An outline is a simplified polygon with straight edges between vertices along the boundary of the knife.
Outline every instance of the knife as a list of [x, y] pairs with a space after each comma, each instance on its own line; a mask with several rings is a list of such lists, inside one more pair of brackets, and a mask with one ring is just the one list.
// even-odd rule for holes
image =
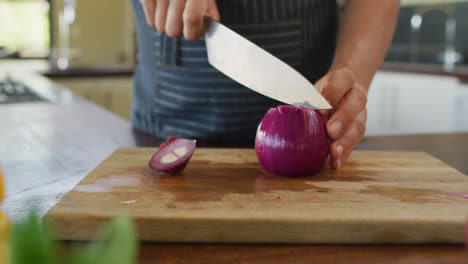
[[316, 109], [330, 109], [332, 108], [327, 101], [306, 78], [293, 68], [261, 48], [225, 26], [209, 17], [205, 15], [205, 38], [208, 56], [208, 62], [215, 68], [237, 82], [261, 94], [284, 103], [294, 105]]

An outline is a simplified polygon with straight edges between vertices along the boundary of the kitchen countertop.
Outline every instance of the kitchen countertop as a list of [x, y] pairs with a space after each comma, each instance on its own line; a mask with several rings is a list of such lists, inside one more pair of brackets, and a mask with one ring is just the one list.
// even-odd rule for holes
[[91, 77], [104, 77], [113, 76], [117, 77], [128, 76], [133, 76], [134, 67], [129, 65], [102, 65], [82, 66], [78, 66], [63, 70], [56, 69], [50, 66], [47, 60], [35, 59], [9, 59], [7, 60], [0, 60], [0, 75], [10, 71], [21, 71], [36, 72], [46, 77], [53, 78], [68, 78]]
[[[7, 193], [2, 206], [3, 211], [14, 220], [24, 216], [28, 211], [25, 202], [35, 207], [43, 214], [51, 208], [78, 182], [118, 147], [156, 146], [162, 141], [151, 136], [133, 129], [129, 123], [110, 112], [76, 96], [66, 89], [33, 72], [17, 71], [12, 75], [17, 79], [23, 81], [41, 94], [51, 99], [51, 103], [38, 102], [7, 105], [0, 105], [0, 126], [2, 130], [0, 137], [0, 166], [5, 175]], [[258, 245], [151, 243], [145, 243], [141, 245], [140, 257], [141, 263], [164, 262], [187, 263], [251, 262], [322, 263], [348, 263], [350, 259], [355, 263], [468, 263], [468, 254], [462, 245], [329, 245]], [[365, 137], [357, 148], [379, 150], [403, 150], [426, 151], [462, 172], [468, 175], [468, 133], [446, 133], [440, 134], [397, 136], [379, 136]], [[63, 245], [70, 246], [70, 242]]]
[[[82, 66], [72, 68], [64, 70], [59, 70], [51, 68], [46, 60], [29, 60], [25, 59], [21, 60], [13, 60], [0, 60], [0, 75], [7, 70], [25, 70], [25, 64], [26, 66], [26, 70], [31, 71], [38, 72], [47, 77], [54, 78], [65, 78], [88, 77], [122, 76], [129, 76], [133, 75], [134, 67], [127, 65], [128, 66], [112, 65], [104, 65]], [[458, 65], [451, 71], [447, 71], [440, 65], [414, 64], [391, 62], [385, 62], [379, 69], [383, 71], [390, 72], [418, 73], [442, 76], [451, 76], [457, 78], [463, 82], [468, 82], [468, 66], [464, 65]]]

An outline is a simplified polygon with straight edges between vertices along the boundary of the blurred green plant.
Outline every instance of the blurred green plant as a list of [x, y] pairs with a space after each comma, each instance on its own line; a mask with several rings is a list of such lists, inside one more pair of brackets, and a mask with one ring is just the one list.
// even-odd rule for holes
[[104, 225], [100, 230], [96, 239], [83, 248], [74, 248], [72, 252], [68, 257], [64, 257], [58, 250], [58, 245], [54, 240], [52, 226], [47, 220], [42, 221], [38, 215], [34, 210], [29, 216], [13, 225], [11, 236], [11, 264], [59, 264], [63, 263], [80, 264], [132, 264], [136, 263], [138, 246], [134, 224], [130, 218], [126, 217], [116, 217]]
[[66, 263], [77, 264], [87, 263], [114, 264], [128, 264], [135, 263], [137, 255], [137, 250], [138, 246], [136, 241], [135, 228], [132, 221], [128, 218], [124, 217], [114, 218], [107, 226], [102, 229], [96, 241], [90, 244], [87, 248], [82, 251], [77, 251], [73, 256], [72, 260]]
[[15, 264], [28, 264], [32, 263], [39, 264], [57, 264], [56, 248], [55, 244], [51, 236], [51, 232], [47, 224], [42, 225], [41, 220], [34, 211], [24, 219], [13, 225], [11, 236], [11, 261]]

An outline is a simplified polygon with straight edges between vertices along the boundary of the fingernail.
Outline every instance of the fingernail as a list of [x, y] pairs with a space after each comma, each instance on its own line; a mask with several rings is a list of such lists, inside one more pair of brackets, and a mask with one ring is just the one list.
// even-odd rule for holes
[[336, 169], [339, 169], [341, 166], [341, 162], [342, 161], [338, 160], [336, 162]]
[[343, 148], [342, 145], [338, 145], [337, 147], [338, 157], [340, 157], [341, 156], [343, 152]]
[[333, 123], [331, 127], [332, 134], [333, 132], [336, 136], [337, 135], [339, 134], [342, 127], [342, 123], [339, 121], [337, 121]]

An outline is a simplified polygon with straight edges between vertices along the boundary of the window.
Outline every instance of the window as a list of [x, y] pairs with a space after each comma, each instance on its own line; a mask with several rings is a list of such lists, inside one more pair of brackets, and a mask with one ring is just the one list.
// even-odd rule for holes
[[0, 58], [7, 55], [11, 57], [30, 58], [44, 58], [48, 56], [50, 51], [51, 34], [50, 19], [50, 5], [49, 0], [0, 0]]

